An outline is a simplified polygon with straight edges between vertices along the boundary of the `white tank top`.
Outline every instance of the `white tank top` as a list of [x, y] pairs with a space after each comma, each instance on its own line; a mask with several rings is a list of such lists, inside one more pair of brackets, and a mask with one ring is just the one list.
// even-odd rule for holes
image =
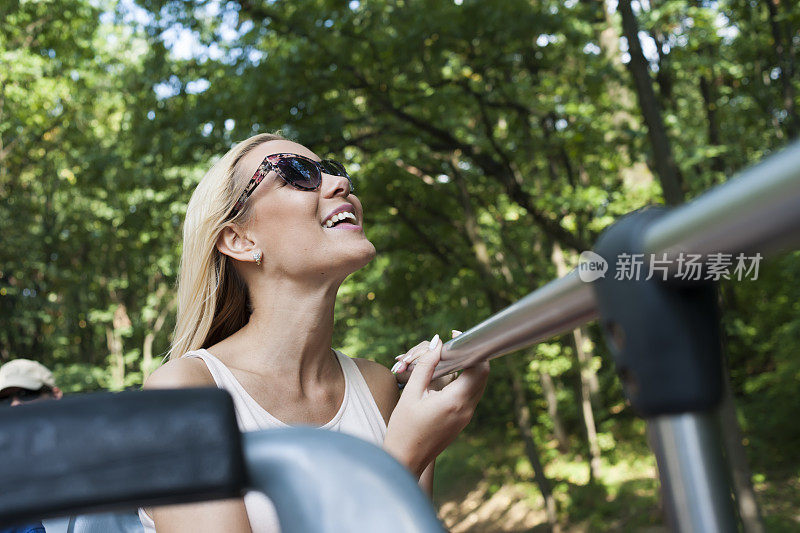
[[[332, 419], [319, 428], [345, 433], [382, 446], [386, 432], [386, 425], [382, 415], [364, 379], [355, 362], [338, 350], [334, 350], [339, 361], [345, 379], [345, 391], [341, 406]], [[187, 352], [183, 357], [197, 357], [202, 359], [208, 368], [217, 386], [228, 391], [232, 397], [239, 427], [242, 432], [286, 427], [290, 427], [273, 416], [259, 405], [247, 392], [226, 366], [218, 359], [205, 349]], [[250, 491], [245, 494], [244, 502], [253, 533], [276, 533], [280, 531], [276, 511], [271, 501], [261, 493]], [[139, 514], [145, 533], [155, 533], [155, 525], [152, 518], [140, 507]]]

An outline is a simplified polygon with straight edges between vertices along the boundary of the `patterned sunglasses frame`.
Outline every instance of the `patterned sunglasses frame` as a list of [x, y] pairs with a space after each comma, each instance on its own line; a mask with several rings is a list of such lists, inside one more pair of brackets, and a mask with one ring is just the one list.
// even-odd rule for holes
[[[322, 184], [322, 172], [335, 176], [346, 177], [349, 184], [349, 194], [354, 191], [353, 183], [343, 164], [333, 159], [328, 159], [317, 161], [302, 155], [289, 153], [280, 153], [266, 156], [248, 183], [244, 191], [237, 201], [232, 210], [229, 218], [234, 217], [244, 206], [246, 201], [253, 193], [258, 185], [271, 171], [275, 171], [286, 183], [300, 190], [308, 191], [317, 190]], [[299, 182], [308, 180], [309, 176], [302, 175], [296, 164], [285, 169], [278, 165], [283, 161], [299, 161], [306, 165], [305, 170], [311, 171], [313, 182], [309, 185], [303, 185]]]

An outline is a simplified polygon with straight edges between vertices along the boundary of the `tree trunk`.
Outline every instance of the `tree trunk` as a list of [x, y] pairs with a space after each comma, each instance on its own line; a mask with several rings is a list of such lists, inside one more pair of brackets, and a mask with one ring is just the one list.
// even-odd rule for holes
[[655, 43], [658, 57], [658, 71], [656, 75], [656, 79], [659, 89], [661, 100], [668, 109], [676, 112], [677, 106], [673, 97], [673, 78], [670, 71], [669, 58], [669, 54], [664, 52], [664, 44], [665, 38], [663, 34], [660, 30], [654, 28], [650, 33]]
[[602, 5], [603, 13], [603, 19], [605, 26], [598, 36], [598, 40], [606, 58], [616, 67], [621, 66], [620, 58], [619, 39], [620, 37], [613, 22], [612, 9], [610, 0], [604, 0]]
[[586, 348], [586, 339], [588, 335], [585, 327], [581, 327], [573, 330], [573, 334], [576, 345], [576, 351], [578, 359], [585, 374], [585, 380], [587, 383], [592, 405], [595, 406], [597, 402], [595, 397], [599, 394], [599, 383], [597, 375], [591, 367], [591, 363], [593, 351]]
[[[596, 373], [591, 368], [591, 364], [592, 352], [585, 349], [585, 340], [588, 336], [584, 327], [573, 329], [573, 336], [575, 344], [576, 353], [582, 372], [582, 379], [587, 382], [589, 395], [593, 405], [596, 403], [594, 398], [599, 392], [599, 384]], [[565, 276], [569, 270], [566, 264], [561, 248], [557, 243], [553, 244], [552, 259], [556, 267], [556, 272], [559, 277]]]
[[551, 375], [545, 371], [540, 371], [540, 380], [547, 405], [548, 413], [553, 424], [554, 430], [554, 435], [558, 443], [558, 450], [565, 454], [569, 448], [569, 443], [558, 408], [558, 404], [555, 385]]
[[[553, 497], [550, 483], [544, 472], [537, 447], [532, 434], [530, 410], [527, 400], [525, 386], [520, 377], [521, 373], [512, 368], [513, 360], [503, 359], [502, 363], [508, 372], [513, 394], [513, 408], [515, 416], [515, 425], [523, 441], [526, 455], [534, 471], [534, 479], [544, 499], [546, 515], [553, 532], [561, 532], [557, 519], [556, 503]], [[457, 169], [457, 163], [454, 159], [452, 166], [454, 181], [459, 190], [459, 199], [462, 205], [465, 223], [465, 230], [472, 247], [477, 264], [477, 268], [485, 280], [484, 290], [490, 303], [490, 308], [494, 314], [512, 303], [500, 293], [493, 288], [496, 277], [493, 270], [489, 252], [478, 225], [466, 184]], [[510, 269], [506, 268], [506, 283], [513, 283], [510, 274]]]
[[800, 119], [798, 118], [795, 101], [793, 82], [794, 72], [794, 61], [791, 51], [791, 32], [784, 37], [779, 19], [778, 6], [778, 0], [766, 0], [768, 15], [778, 62], [781, 71], [780, 75], [784, 110], [787, 112], [786, 131], [790, 138], [795, 138], [800, 130]]
[[580, 383], [580, 399], [582, 415], [589, 445], [590, 459], [590, 467], [591, 479], [598, 479], [600, 474], [601, 451], [599, 445], [591, 398], [591, 388], [589, 374], [593, 377], [596, 384], [596, 376], [589, 366], [590, 356], [583, 348], [583, 333], [581, 329], [574, 329], [573, 336], [576, 353], [578, 354]]
[[517, 372], [504, 360], [508, 368], [513, 394], [513, 403], [516, 427], [519, 432], [524, 444], [527, 458], [530, 462], [534, 472], [534, 479], [543, 497], [547, 519], [554, 533], [560, 532], [560, 526], [557, 518], [556, 503], [553, 496], [550, 482], [544, 473], [543, 466], [539, 458], [539, 453], [532, 434], [530, 410], [528, 403], [524, 386]]
[[622, 19], [623, 32], [628, 42], [630, 58], [628, 68], [633, 78], [641, 110], [648, 129], [648, 135], [652, 146], [655, 169], [660, 181], [666, 202], [672, 205], [676, 205], [684, 201], [684, 193], [682, 187], [682, 177], [674, 159], [670, 141], [663, 120], [661, 108], [656, 98], [649, 72], [649, 65], [643, 54], [638, 35], [639, 27], [631, 7], [631, 0], [619, 0], [618, 6]]
[[[601, 457], [592, 405], [592, 388], [596, 393], [599, 389], [597, 378], [591, 368], [591, 355], [585, 350], [584, 337], [584, 332], [580, 327], [573, 330], [573, 344], [578, 361], [580, 386], [579, 391], [582, 417], [589, 447], [590, 457], [590, 471], [592, 479], [598, 479]], [[553, 246], [552, 257], [558, 276], [563, 277], [568, 271], [562, 250], [558, 244], [554, 242]]]
[[[712, 83], [705, 75], [701, 75], [699, 82], [700, 90], [703, 101], [705, 113], [708, 125], [708, 138], [710, 146], [719, 147], [721, 144], [719, 127], [716, 110], [716, 95]], [[711, 167], [715, 172], [724, 173], [724, 164], [720, 155], [715, 155], [711, 160]]]
[[110, 389], [115, 390], [122, 390], [125, 386], [126, 367], [124, 357], [124, 349], [122, 337], [122, 330], [129, 328], [131, 324], [125, 305], [119, 302], [114, 314], [111, 326], [106, 325], [106, 334], [107, 344], [112, 360]]
[[106, 334], [107, 344], [111, 357], [111, 373], [109, 389], [114, 390], [120, 390], [124, 388], [125, 371], [124, 354], [122, 346], [122, 341], [119, 332], [112, 327], [106, 325]]
[[153, 344], [156, 337], [162, 329], [169, 314], [172, 310], [177, 299], [173, 297], [160, 313], [146, 335], [143, 344], [143, 355], [141, 365], [142, 379], [143, 383], [147, 379], [154, 369], [153, 358]]
[[[731, 470], [733, 486], [737, 505], [745, 533], [761, 533], [765, 531], [763, 521], [752, 484], [752, 476], [743, 443], [743, 438], [739, 427], [727, 363], [727, 335], [723, 329], [722, 333], [723, 373], [724, 386], [723, 399], [719, 411], [724, 447]], [[730, 308], [735, 306], [735, 294], [729, 285], [722, 285], [720, 294], [721, 305]]]
[[753, 487], [751, 482], [752, 476], [744, 447], [742, 443], [743, 438], [739, 427], [728, 373], [726, 368], [724, 377], [725, 387], [722, 404], [719, 411], [725, 450], [729, 461], [737, 504], [745, 533], [764, 533], [765, 530]]

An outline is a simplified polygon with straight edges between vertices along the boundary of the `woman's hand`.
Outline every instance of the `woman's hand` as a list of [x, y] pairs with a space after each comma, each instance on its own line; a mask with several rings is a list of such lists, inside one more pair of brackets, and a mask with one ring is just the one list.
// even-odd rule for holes
[[[395, 374], [399, 382], [404, 383], [408, 380], [409, 376], [404, 374], [409, 367], [424, 353], [430, 348], [430, 341], [423, 341], [404, 354], [396, 356], [397, 363], [393, 367], [391, 371]], [[457, 378], [456, 372], [442, 376], [430, 382], [429, 389], [440, 390]], [[463, 332], [455, 329], [450, 331], [453, 339]]]
[[431, 386], [431, 379], [441, 356], [442, 344], [437, 335], [431, 343], [422, 343], [408, 351], [414, 355], [415, 366], [389, 421], [383, 447], [419, 477], [426, 466], [453, 441], [470, 420], [488, 379], [489, 362], [483, 362], [465, 370], [456, 378], [438, 391]]

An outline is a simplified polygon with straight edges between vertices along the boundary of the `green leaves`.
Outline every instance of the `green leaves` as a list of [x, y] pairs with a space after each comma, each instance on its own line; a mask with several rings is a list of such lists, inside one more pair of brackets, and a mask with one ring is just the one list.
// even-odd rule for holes
[[[0, 359], [32, 356], [54, 367], [66, 390], [137, 386], [169, 347], [183, 218], [190, 193], [216, 157], [251, 134], [279, 129], [321, 154], [344, 158], [358, 181], [358, 196], [364, 204], [367, 234], [378, 250], [378, 258], [346, 281], [338, 295], [334, 344], [348, 353], [390, 363], [392, 357], [438, 332], [467, 328], [558, 275], [552, 254], [557, 244], [567, 267], [619, 216], [663, 197], [652, 170], [652, 150], [637, 102], [616, 13], [605, 14], [602, 2], [525, 1], [400, 3], [383, 1], [193, 2], [142, 0], [137, 5], [68, 0], [59, 3], [58, 16], [48, 2], [6, 2], [0, 13], [0, 231]], [[783, 1], [774, 12], [763, 2], [640, 1], [636, 13], [650, 76], [688, 197], [693, 197], [789, 141], [796, 113], [799, 6]], [[790, 356], [796, 345], [796, 299], [778, 297], [790, 283], [775, 273], [754, 286], [732, 286], [731, 318], [727, 322], [735, 389], [750, 396], [745, 411], [779, 444], [796, 438], [784, 409], [798, 371]], [[569, 342], [557, 338], [516, 359], [539, 423], [534, 435], [544, 445], [552, 438], [540, 372], [551, 374], [568, 433], [581, 440], [576, 356]], [[604, 349], [597, 336], [592, 366], [602, 383], [597, 414], [602, 449], [642, 435], [618, 414], [625, 406], [611, 365], [599, 365]], [[476, 417], [482, 428], [505, 435], [512, 411], [507, 383], [497, 377]], [[777, 456], [773, 446], [753, 439], [763, 456]], [[783, 267], [794, 273], [798, 258], [789, 258]], [[579, 443], [566, 453], [584, 453]]]

